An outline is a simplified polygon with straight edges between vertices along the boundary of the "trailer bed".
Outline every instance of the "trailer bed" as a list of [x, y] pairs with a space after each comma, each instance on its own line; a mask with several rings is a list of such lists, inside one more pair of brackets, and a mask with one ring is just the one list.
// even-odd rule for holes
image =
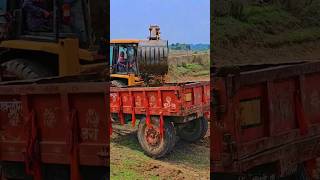
[[139, 87], [117, 88], [111, 88], [110, 97], [110, 109], [112, 121], [115, 123], [124, 124], [131, 122], [132, 126], [136, 126], [136, 120], [139, 120], [139, 124], [137, 127], [137, 134], [138, 140], [142, 148], [148, 156], [155, 158], [160, 158], [171, 152], [178, 140], [177, 136], [187, 141], [192, 142], [198, 141], [206, 135], [208, 128], [208, 123], [210, 111], [210, 82], [191, 82], [193, 83], [170, 84], [166, 84], [160, 87]]
[[39, 83], [27, 81], [25, 85], [22, 82], [8, 83], [12, 85], [0, 85], [0, 161], [5, 162], [23, 162], [28, 169], [29, 164], [41, 163], [46, 164], [64, 164], [73, 167], [87, 166], [100, 167], [107, 167], [109, 156], [109, 128], [107, 115], [109, 111], [107, 104], [109, 88], [109, 84], [104, 82], [56, 83]]
[[289, 175], [297, 171], [300, 165], [318, 157], [320, 150], [320, 110], [320, 62], [307, 62], [298, 64], [290, 64], [249, 69], [235, 73], [220, 75], [211, 75], [214, 81], [211, 93], [213, 100], [213, 125], [211, 135], [211, 153], [212, 173], [230, 173], [241, 174], [250, 172], [254, 168], [272, 164], [273, 168], [278, 171], [278, 175], [282, 177]]
[[192, 83], [169, 84], [159, 87], [140, 87], [118, 88], [111, 88], [110, 97], [110, 105], [111, 113], [116, 113], [143, 115], [149, 114], [150, 115], [159, 115], [177, 117], [186, 117], [194, 115], [197, 117], [203, 116], [205, 113], [210, 111], [210, 82], [196, 82]]

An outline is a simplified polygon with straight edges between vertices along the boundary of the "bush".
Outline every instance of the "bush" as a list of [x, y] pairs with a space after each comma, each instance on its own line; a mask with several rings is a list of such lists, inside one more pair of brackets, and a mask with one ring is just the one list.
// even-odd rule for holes
[[213, 6], [214, 10], [214, 15], [217, 16], [231, 16], [237, 19], [241, 19], [243, 15], [243, 11], [245, 3], [245, 1], [243, 0], [216, 0]]
[[301, 11], [299, 15], [301, 18], [304, 26], [320, 26], [320, 10], [319, 12], [320, 6], [320, 0], [316, 0], [318, 1], [313, 1], [313, 3], [306, 7]]
[[312, 4], [313, 0], [273, 0], [273, 3], [280, 5], [281, 7], [286, 9], [290, 11], [297, 12], [301, 11], [303, 9], [307, 6], [311, 4]]

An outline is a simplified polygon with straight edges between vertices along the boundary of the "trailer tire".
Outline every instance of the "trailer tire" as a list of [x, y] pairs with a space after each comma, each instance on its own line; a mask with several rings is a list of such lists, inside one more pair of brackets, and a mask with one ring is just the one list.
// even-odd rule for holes
[[3, 68], [4, 66], [5, 71], [9, 72], [13, 74], [17, 77], [18, 80], [33, 79], [44, 77], [47, 77], [55, 75], [54, 74], [51, 70], [43, 65], [40, 64], [26, 59], [13, 59], [2, 64]]
[[208, 128], [208, 121], [203, 117], [202, 117], [195, 120], [188, 122], [188, 125], [185, 127], [180, 129], [178, 135], [181, 139], [182, 139], [189, 142], [195, 142], [201, 139], [206, 135]]
[[[174, 127], [172, 123], [167, 121], [164, 124], [164, 135], [162, 139], [161, 139], [159, 135], [158, 126], [159, 118], [154, 116], [155, 117], [151, 117], [151, 120], [152, 128], [148, 128], [146, 122], [145, 118], [143, 118], [140, 122], [138, 126], [138, 133], [137, 131], [138, 140], [142, 148], [147, 155], [153, 158], [160, 158], [171, 152], [176, 142], [176, 132]], [[150, 140], [150, 138], [152, 133], [156, 133], [155, 137], [157, 137]], [[152, 142], [149, 141], [154, 141]]]

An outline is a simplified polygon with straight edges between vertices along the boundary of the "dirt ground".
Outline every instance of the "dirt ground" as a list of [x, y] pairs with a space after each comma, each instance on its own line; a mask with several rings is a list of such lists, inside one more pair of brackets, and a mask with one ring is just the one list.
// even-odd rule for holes
[[181, 140], [178, 141], [173, 151], [165, 157], [157, 160], [150, 158], [144, 154], [142, 149], [140, 147], [136, 135], [136, 129], [131, 127], [131, 125], [123, 126], [119, 126], [113, 125], [113, 133], [110, 146], [111, 154], [110, 158], [111, 164], [111, 175], [112, 179], [117, 179], [121, 180], [128, 179], [132, 180], [145, 179], [157, 179], [161, 180], [170, 179], [174, 180], [189, 179], [195, 179], [204, 180], [209, 179], [210, 169], [210, 163], [209, 156], [210, 158], [209, 139], [210, 133], [208, 132], [205, 138], [199, 142], [195, 143], [188, 143]]

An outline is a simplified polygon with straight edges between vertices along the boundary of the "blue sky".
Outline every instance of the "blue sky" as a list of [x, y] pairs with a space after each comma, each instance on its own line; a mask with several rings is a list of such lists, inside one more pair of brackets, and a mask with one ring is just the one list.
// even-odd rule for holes
[[110, 23], [111, 39], [124, 38], [145, 39], [149, 35], [148, 28], [150, 24], [155, 24], [160, 25], [162, 39], [169, 40], [169, 43], [210, 43], [210, 0], [111, 0], [111, 12], [110, 14], [111, 18]]

